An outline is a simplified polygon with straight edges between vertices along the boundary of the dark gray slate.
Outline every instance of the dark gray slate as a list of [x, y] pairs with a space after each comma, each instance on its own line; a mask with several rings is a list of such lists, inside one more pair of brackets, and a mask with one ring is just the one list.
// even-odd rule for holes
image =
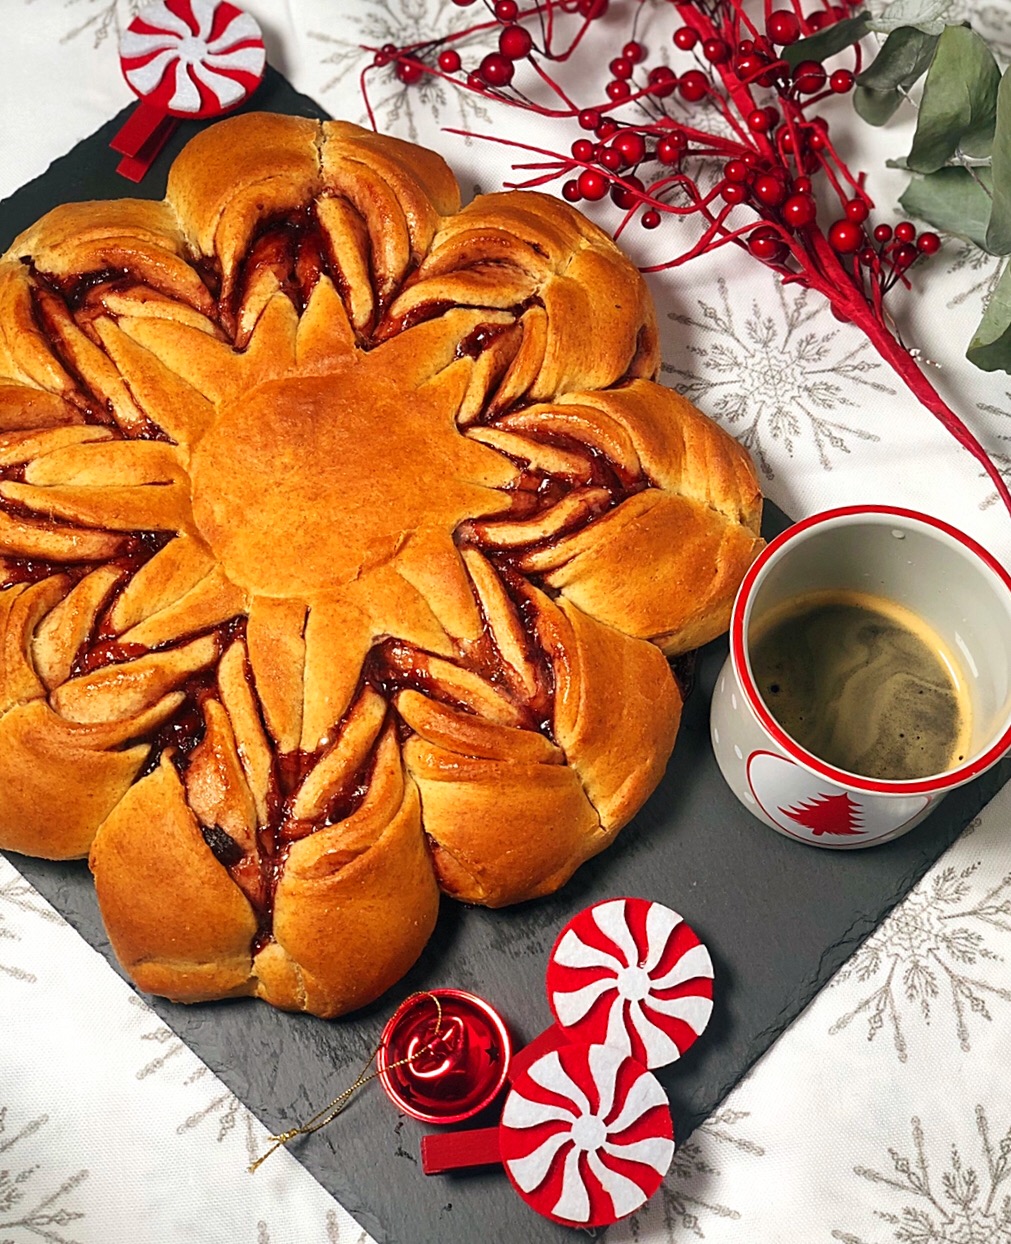
[[[559, 896], [506, 911], [490, 912], [445, 902], [437, 930], [420, 963], [400, 985], [368, 1010], [336, 1023], [286, 1014], [249, 1000], [184, 1007], [152, 998], [154, 1009], [270, 1129], [282, 1130], [311, 1115], [352, 1081], [374, 1047], [385, 1019], [408, 992], [438, 986], [466, 987], [490, 999], [507, 1017], [519, 1044], [537, 1034], [550, 1021], [542, 985], [546, 956], [561, 925], [587, 904], [608, 896], [635, 895], [664, 902], [682, 913], [710, 947], [716, 967], [716, 1003], [711, 1026], [682, 1064], [659, 1073], [670, 1094], [679, 1140], [689, 1136], [1011, 774], [1011, 761], [949, 797], [918, 829], [893, 843], [867, 851], [833, 852], [801, 846], [761, 826], [728, 792], [715, 765], [707, 735], [710, 693], [728, 648], [722, 639], [702, 650], [674, 755], [659, 789], [610, 850], [584, 867]], [[405, 1244], [514, 1244], [573, 1239], [571, 1232], [533, 1216], [494, 1168], [451, 1178], [425, 1178], [419, 1169], [418, 1146], [424, 1127], [398, 1115], [373, 1084], [327, 1130], [291, 1145], [294, 1153], [378, 1241]], [[193, 130], [184, 125], [138, 191], [116, 176], [108, 140], [123, 121], [121, 115], [0, 206], [0, 250], [47, 209], [71, 199], [163, 194], [167, 164]], [[87, 866], [82, 863], [53, 863], [16, 856], [14, 864], [117, 969], [103, 931]], [[323, 117], [322, 111], [272, 70], [254, 104], [261, 108]], [[770, 505], [766, 535], [782, 530], [788, 520]]]

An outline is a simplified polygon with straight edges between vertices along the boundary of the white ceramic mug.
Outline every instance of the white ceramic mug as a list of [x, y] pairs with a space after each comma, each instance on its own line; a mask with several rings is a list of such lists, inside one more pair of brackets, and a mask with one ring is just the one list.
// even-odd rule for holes
[[[730, 632], [730, 654], [718, 678], [711, 707], [711, 736], [716, 757], [726, 782], [748, 810], [778, 832], [804, 843], [837, 849], [861, 848], [894, 839], [918, 824], [946, 792], [971, 780], [996, 763], [1011, 747], [1011, 576], [993, 557], [969, 537], [941, 521], [917, 512], [882, 506], [836, 508], [796, 523], [765, 548], [742, 581], [733, 609]], [[913, 612], [933, 630], [958, 663], [971, 714], [971, 736], [965, 759], [950, 769], [921, 778], [889, 781], [837, 769], [805, 749], [780, 726], [761, 696], [750, 662], [750, 644], [770, 612], [792, 599], [818, 591], [855, 592], [886, 598]]]

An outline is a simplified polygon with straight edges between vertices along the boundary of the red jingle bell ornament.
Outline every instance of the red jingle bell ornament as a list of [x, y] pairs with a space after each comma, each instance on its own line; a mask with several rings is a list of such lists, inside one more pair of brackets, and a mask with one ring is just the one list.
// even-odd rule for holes
[[455, 1124], [472, 1117], [493, 1102], [507, 1081], [512, 1050], [510, 1035], [503, 1020], [491, 1005], [475, 995], [459, 989], [441, 988], [410, 996], [391, 1017], [382, 1034], [376, 1059], [380, 1083], [397, 1109], [421, 1121], [434, 1124]]
[[378, 1046], [353, 1082], [306, 1121], [270, 1137], [271, 1147], [248, 1166], [252, 1174], [273, 1152], [297, 1138], [310, 1135], [333, 1122], [362, 1088], [377, 1077], [397, 1109], [427, 1123], [451, 1124], [466, 1120], [493, 1102], [507, 1081], [512, 1050], [508, 1029], [496, 1010], [481, 998], [460, 989], [440, 988], [410, 995], [400, 1006], [383, 1029]]

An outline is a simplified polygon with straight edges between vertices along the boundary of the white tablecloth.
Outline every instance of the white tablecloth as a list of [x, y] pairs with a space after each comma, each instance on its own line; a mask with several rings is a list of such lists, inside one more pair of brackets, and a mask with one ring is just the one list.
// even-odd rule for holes
[[[677, 1155], [665, 1186], [644, 1212], [609, 1233], [614, 1240], [885, 1244], [1000, 1244], [1011, 1240], [1011, 834], [1011, 791], [1005, 790], [910, 894]], [[280, 1152], [252, 1178], [245, 1164], [264, 1147], [265, 1129], [19, 875], [13, 861], [0, 865], [0, 1243], [107, 1244], [182, 1240], [306, 1244], [368, 1238], [289, 1153]], [[963, 528], [1008, 561], [1011, 525], [976, 463], [923, 411], [853, 328], [836, 322], [825, 305], [727, 250], [652, 282], [662, 321], [665, 377], [747, 443], [761, 466], [768, 495], [796, 518], [839, 503], [886, 502], [927, 510]], [[0, 195], [9, 194], [132, 100], [118, 70], [115, 41], [140, 0], [3, 0], [8, 35], [0, 49]], [[359, 44], [405, 43], [469, 18], [448, 0], [245, 0], [266, 30], [271, 62], [335, 115], [361, 120]], [[931, 360], [938, 385], [1003, 466], [1011, 466], [1011, 377], [976, 372], [961, 355], [998, 271], [995, 259], [951, 240], [894, 307], [905, 339]], [[441, 126], [517, 133], [517, 119], [441, 90], [405, 88], [389, 75], [376, 85], [379, 126], [442, 149], [467, 189], [495, 189], [509, 173], [505, 149], [448, 135]], [[910, 121], [878, 133], [861, 124], [840, 104], [834, 125], [848, 156], [867, 170], [884, 220], [903, 183], [883, 162], [908, 146]], [[955, 0], [993, 42], [1011, 51], [1008, 5]], [[632, 229], [622, 240], [639, 263], [671, 254], [670, 234]], [[574, 135], [551, 124], [523, 122], [523, 139], [564, 151]], [[623, 39], [630, 0], [612, 0], [602, 56]], [[655, 4], [660, 29], [672, 28], [670, 6]]]

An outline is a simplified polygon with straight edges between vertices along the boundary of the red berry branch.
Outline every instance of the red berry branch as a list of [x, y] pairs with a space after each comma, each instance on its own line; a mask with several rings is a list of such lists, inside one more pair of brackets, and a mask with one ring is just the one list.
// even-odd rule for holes
[[[826, 120], [814, 111], [823, 100], [852, 91], [860, 64], [860, 43], [845, 48], [853, 67], [828, 71], [822, 61], [832, 56], [831, 29], [853, 18], [844, 6], [823, 0], [804, 14], [799, 0], [774, 10], [769, 0], [760, 7], [741, 0], [676, 0], [664, 5], [678, 14], [671, 44], [696, 62], [680, 73], [658, 60], [654, 65], [635, 28], [646, 0], [636, 0], [630, 38], [608, 65], [609, 78], [589, 102], [576, 102], [562, 85], [554, 71], [576, 55], [588, 30], [606, 13], [606, 0], [482, 0], [483, 20], [426, 42], [378, 48], [361, 81], [368, 109], [368, 75], [390, 69], [408, 86], [433, 74], [463, 89], [535, 114], [570, 121], [581, 132], [566, 155], [505, 137], [475, 135], [542, 158], [513, 166], [532, 175], [516, 185], [526, 189], [561, 181], [561, 195], [571, 203], [609, 199], [622, 214], [615, 237], [633, 220], [653, 231], [668, 217], [695, 218], [699, 227], [693, 243], [647, 271], [667, 270], [727, 244], [746, 251], [781, 277], [824, 295], [838, 319], [855, 324], [916, 397], [979, 462], [1011, 513], [1011, 492], [976, 437], [940, 395], [901, 338], [884, 302], [895, 285], [909, 287], [908, 272], [941, 247], [937, 233], [918, 233], [911, 222], [873, 225], [864, 173], [853, 174], [835, 149]], [[465, 64], [475, 39], [498, 30], [498, 49]], [[816, 181], [823, 185], [822, 201], [837, 200], [836, 211], [826, 210], [815, 196]], [[577, 80], [592, 83], [589, 62]], [[811, 45], [799, 41], [823, 32]], [[454, 0], [463, 8], [476, 0]]]

